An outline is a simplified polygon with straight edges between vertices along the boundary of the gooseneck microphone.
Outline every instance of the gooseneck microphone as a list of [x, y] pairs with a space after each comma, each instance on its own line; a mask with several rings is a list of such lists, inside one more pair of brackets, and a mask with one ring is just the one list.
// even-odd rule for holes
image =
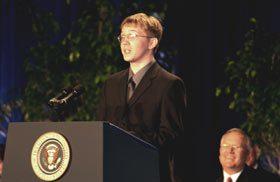
[[55, 105], [60, 104], [60, 100], [67, 96], [69, 94], [73, 91], [73, 87], [69, 87], [71, 86], [64, 88], [58, 95], [53, 98], [49, 100], [48, 105], [51, 106], [57, 106]]
[[84, 87], [79, 84], [73, 87], [68, 87], [62, 90], [63, 91], [56, 96], [48, 101], [48, 104], [50, 108], [50, 120], [55, 121], [64, 121], [67, 116], [76, 112], [78, 107], [79, 106], [83, 103], [82, 100], [81, 96], [84, 91]]
[[67, 104], [73, 100], [73, 99], [77, 98], [84, 92], [84, 88], [80, 85], [78, 85], [74, 87], [72, 91], [73, 92], [71, 92], [63, 98], [61, 99], [60, 100], [61, 103], [63, 104]]
[[51, 99], [50, 99], [48, 104], [52, 107], [60, 106], [69, 104], [71, 102], [80, 96], [84, 91], [84, 87], [79, 84], [74, 87], [68, 87], [62, 90], [62, 92], [55, 97]]

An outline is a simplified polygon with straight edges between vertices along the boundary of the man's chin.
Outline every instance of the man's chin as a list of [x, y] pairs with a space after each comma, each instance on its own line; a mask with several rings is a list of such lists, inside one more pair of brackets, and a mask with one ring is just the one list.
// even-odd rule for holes
[[231, 162], [225, 162], [224, 165], [225, 167], [230, 168], [230, 169], [235, 168], [235, 163]]
[[129, 62], [133, 62], [133, 59], [131, 58], [125, 58], [124, 56], [124, 61]]

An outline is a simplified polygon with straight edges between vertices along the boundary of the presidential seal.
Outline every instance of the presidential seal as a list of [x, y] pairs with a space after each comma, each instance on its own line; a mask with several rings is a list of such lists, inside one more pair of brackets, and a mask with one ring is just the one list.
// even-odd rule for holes
[[45, 181], [53, 181], [59, 178], [63, 175], [67, 168], [70, 160], [70, 149], [68, 144], [66, 140], [61, 134], [54, 132], [48, 132], [39, 137], [33, 146], [32, 152], [31, 155], [31, 162], [34, 173], [41, 179]]

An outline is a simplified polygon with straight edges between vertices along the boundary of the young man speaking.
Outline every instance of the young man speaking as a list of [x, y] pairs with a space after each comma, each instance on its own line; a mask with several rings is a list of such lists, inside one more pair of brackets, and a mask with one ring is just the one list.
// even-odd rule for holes
[[160, 181], [165, 182], [176, 181], [176, 157], [173, 150], [174, 143], [183, 134], [183, 123], [186, 107], [186, 96], [184, 83], [180, 78], [164, 70], [156, 61], [154, 54], [159, 45], [162, 35], [163, 28], [158, 19], [152, 16], [148, 16], [143, 13], [138, 13], [125, 18], [121, 25], [119, 39], [121, 51], [125, 61], [129, 62], [129, 68], [114, 74], [110, 76], [104, 85], [98, 112], [98, 120], [103, 121], [108, 121], [122, 128], [140, 138], [154, 145], [159, 148], [160, 162]]

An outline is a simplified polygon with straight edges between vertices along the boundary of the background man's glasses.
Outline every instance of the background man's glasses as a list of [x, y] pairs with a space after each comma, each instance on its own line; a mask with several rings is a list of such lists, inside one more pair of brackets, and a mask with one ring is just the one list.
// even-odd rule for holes
[[242, 146], [231, 145], [225, 144], [223, 144], [219, 147], [224, 150], [230, 150], [228, 149], [233, 150], [236, 151], [234, 150], [242, 149]]
[[117, 37], [118, 41], [121, 42], [125, 40], [125, 39], [129, 41], [135, 40], [137, 37], [144, 37], [149, 38], [153, 38], [155, 37], [140, 35], [135, 34], [137, 33], [131, 33], [129, 34], [122, 34]]

